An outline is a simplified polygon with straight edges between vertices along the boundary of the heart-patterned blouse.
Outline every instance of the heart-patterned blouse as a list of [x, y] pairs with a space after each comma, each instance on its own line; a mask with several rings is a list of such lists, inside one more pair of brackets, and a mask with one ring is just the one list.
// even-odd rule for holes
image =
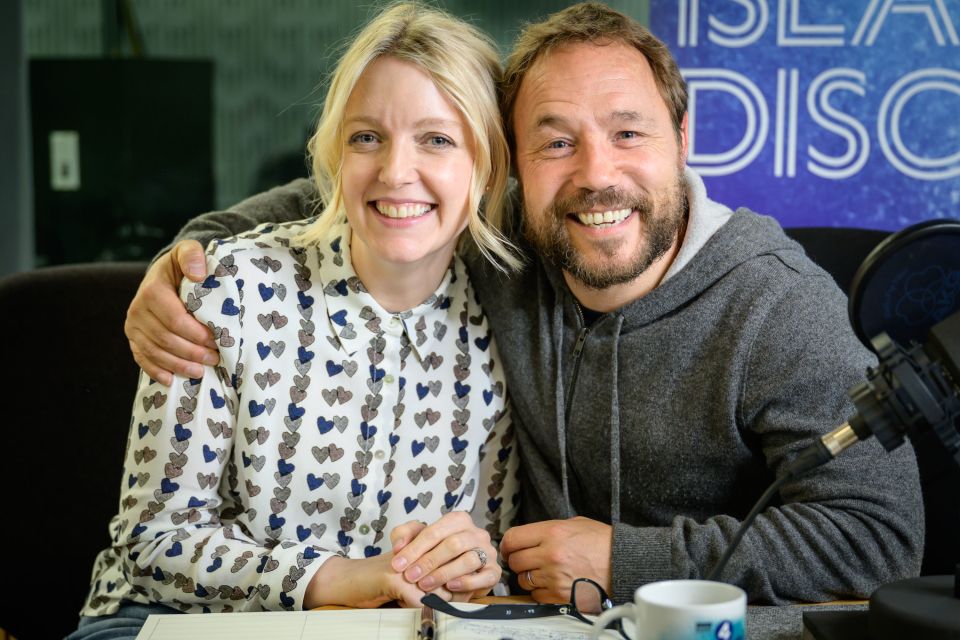
[[119, 512], [110, 523], [112, 545], [97, 557], [90, 597], [81, 615], [94, 616], [116, 612], [120, 600], [166, 603], [188, 612], [301, 609], [305, 588], [324, 561], [334, 554], [359, 559], [390, 551], [389, 530], [409, 520], [433, 521], [451, 510], [464, 510], [497, 541], [512, 521], [517, 505], [517, 458], [499, 357], [462, 261], [457, 256], [435, 293], [412, 311], [389, 314], [366, 291], [353, 270], [350, 257], [350, 229], [346, 223], [335, 225], [323, 243], [303, 247], [296, 238], [312, 220], [263, 227], [232, 239], [215, 241], [208, 250], [208, 278], [200, 284], [185, 281], [180, 292], [189, 311], [212, 329], [221, 353], [221, 365], [207, 368], [201, 380], [177, 377], [168, 389], [141, 373], [126, 453]]

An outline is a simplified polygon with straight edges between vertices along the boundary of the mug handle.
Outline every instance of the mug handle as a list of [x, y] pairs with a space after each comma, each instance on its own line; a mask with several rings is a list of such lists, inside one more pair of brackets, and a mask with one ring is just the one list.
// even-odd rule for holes
[[[595, 620], [591, 630], [591, 640], [599, 640], [601, 633], [611, 624], [619, 619], [629, 617], [634, 617], [636, 606], [634, 602], [629, 602], [622, 605], [606, 610]], [[636, 629], [640, 629], [640, 625], [637, 625]]]

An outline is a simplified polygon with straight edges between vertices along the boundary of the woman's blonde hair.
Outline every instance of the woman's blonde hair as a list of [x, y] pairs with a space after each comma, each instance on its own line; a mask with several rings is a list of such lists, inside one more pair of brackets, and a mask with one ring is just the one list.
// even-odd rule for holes
[[347, 102], [362, 73], [376, 59], [387, 56], [416, 64], [428, 73], [437, 87], [459, 110], [473, 135], [475, 155], [468, 205], [470, 213], [468, 228], [479, 251], [501, 270], [518, 268], [520, 263], [513, 246], [501, 233], [509, 169], [509, 152], [498, 107], [497, 86], [502, 70], [494, 43], [476, 28], [438, 9], [404, 2], [387, 8], [363, 28], [352, 42], [335, 69], [316, 131], [308, 143], [314, 178], [324, 204], [320, 216], [299, 238], [307, 244], [321, 240], [333, 225], [345, 215], [341, 179], [343, 148], [343, 122]]

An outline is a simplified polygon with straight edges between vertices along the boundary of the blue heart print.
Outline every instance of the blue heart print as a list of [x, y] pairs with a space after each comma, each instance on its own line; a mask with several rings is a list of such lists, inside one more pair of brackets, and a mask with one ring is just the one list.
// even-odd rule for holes
[[223, 315], [230, 316], [238, 315], [240, 312], [239, 308], [235, 304], [233, 298], [226, 298], [222, 304], [221, 308], [221, 312]]
[[265, 411], [266, 407], [264, 404], [258, 404], [255, 400], [250, 400], [248, 406], [250, 416], [254, 418], [259, 416]]
[[455, 436], [452, 438], [451, 443], [454, 453], [458, 454], [466, 448], [469, 444], [468, 440], [462, 440]]
[[326, 420], [323, 416], [319, 416], [317, 420], [317, 426], [320, 434], [324, 435], [329, 432], [334, 428], [335, 424], [332, 420]]
[[354, 496], [358, 496], [363, 494], [367, 488], [367, 484], [361, 483], [356, 479], [351, 480], [351, 490]]
[[313, 297], [304, 293], [303, 291], [298, 291], [298, 300], [299, 304], [303, 309], [307, 309], [311, 307], [315, 301]]
[[296, 420], [302, 417], [305, 413], [305, 408], [299, 407], [294, 403], [290, 403], [288, 406], [288, 415], [291, 420]]
[[211, 388], [210, 391], [211, 403], [214, 409], [218, 409], [222, 408], [225, 404], [225, 398], [218, 395], [215, 389]]

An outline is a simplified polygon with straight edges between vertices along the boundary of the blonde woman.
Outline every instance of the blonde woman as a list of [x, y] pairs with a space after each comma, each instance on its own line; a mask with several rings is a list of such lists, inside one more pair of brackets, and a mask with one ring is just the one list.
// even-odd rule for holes
[[134, 637], [148, 613], [301, 609], [331, 604], [370, 608], [392, 601], [415, 607], [425, 591], [462, 599], [488, 592], [501, 578], [495, 543], [511, 522], [516, 506], [516, 454], [499, 358], [456, 247], [466, 228], [479, 251], [508, 270], [518, 262], [498, 231], [509, 156], [496, 103], [497, 55], [487, 38], [468, 25], [437, 10], [401, 4], [382, 12], [353, 40], [334, 73], [318, 129], [309, 146], [325, 208], [313, 219], [261, 227], [248, 234], [216, 241], [206, 252], [210, 277], [198, 284], [185, 281], [180, 292], [187, 309], [213, 330], [222, 361], [198, 378], [176, 378], [168, 389], [142, 373], [131, 424], [119, 513], [110, 523], [114, 544], [98, 556], [91, 593], [73, 638]]

